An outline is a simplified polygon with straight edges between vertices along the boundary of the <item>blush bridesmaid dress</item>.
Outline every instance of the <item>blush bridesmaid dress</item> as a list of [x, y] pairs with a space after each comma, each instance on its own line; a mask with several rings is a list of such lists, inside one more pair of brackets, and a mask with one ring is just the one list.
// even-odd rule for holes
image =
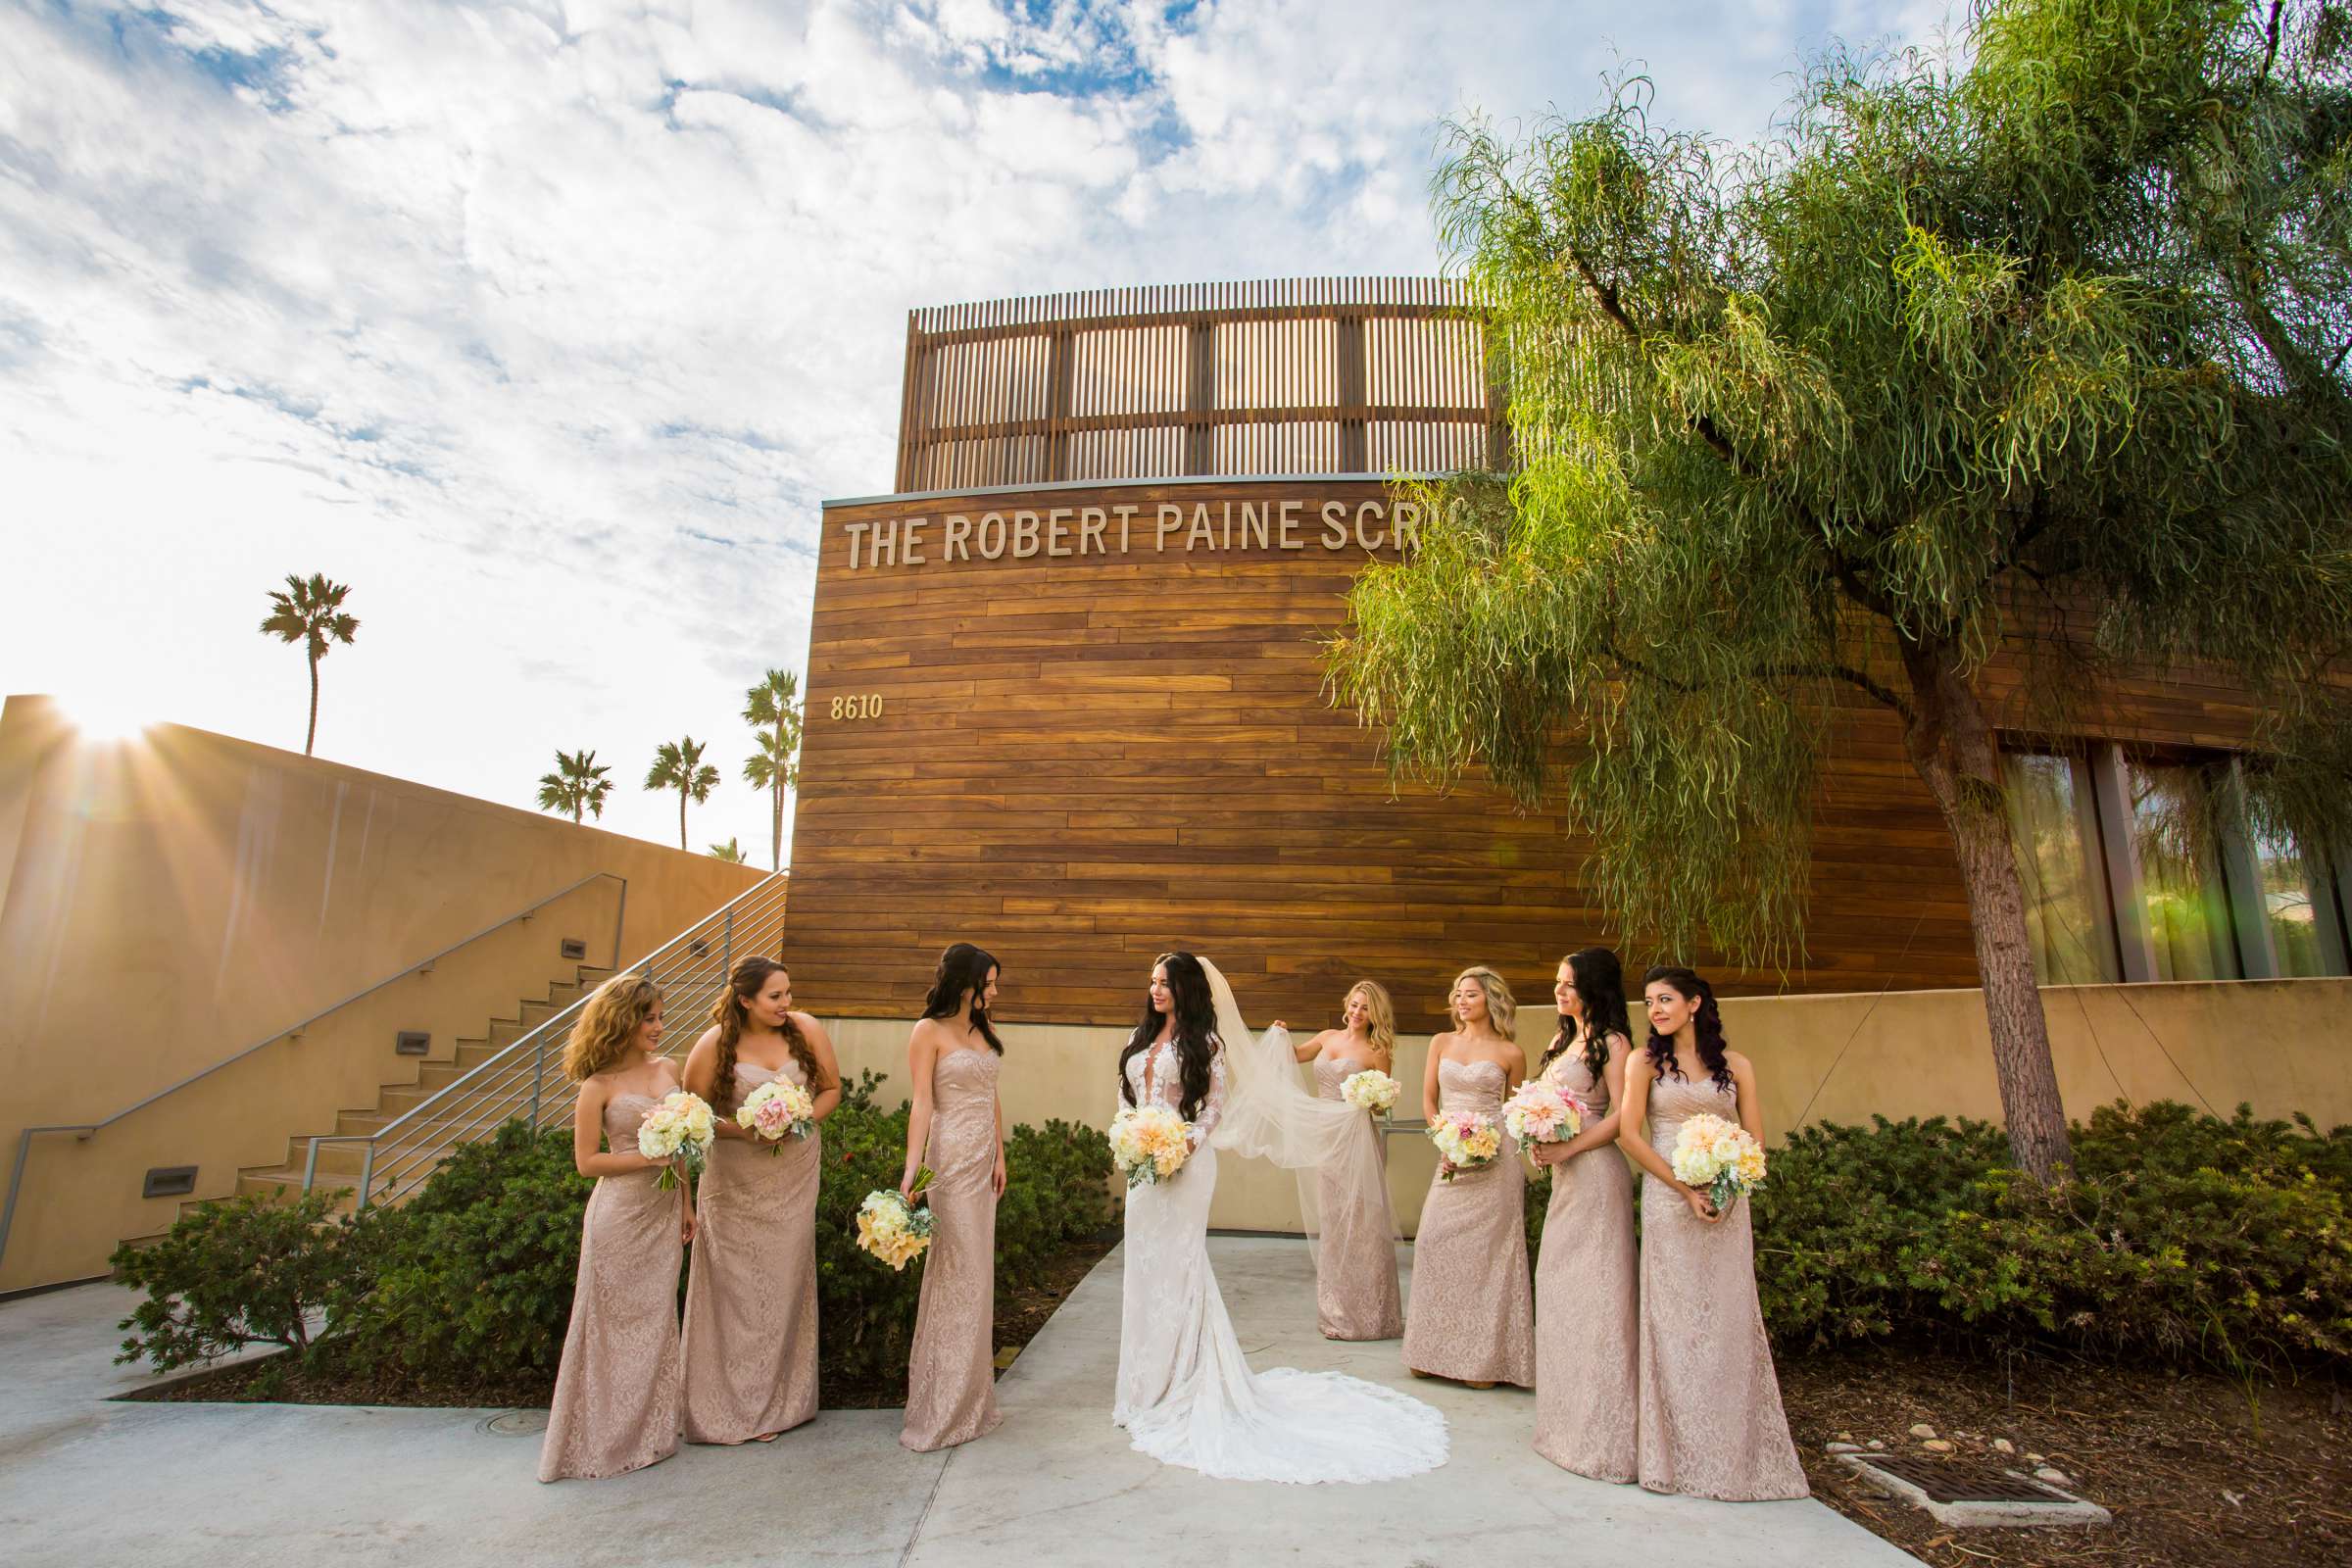
[[[1320, 1233], [1316, 1251], [1318, 1327], [1324, 1338], [1339, 1341], [1377, 1341], [1398, 1338], [1405, 1328], [1398, 1284], [1395, 1224], [1386, 1185], [1365, 1192], [1349, 1168], [1326, 1165], [1317, 1175]], [[1311, 1064], [1318, 1097], [1340, 1101], [1344, 1083], [1367, 1064], [1320, 1057]], [[1364, 1136], [1373, 1140], [1379, 1169], [1386, 1169], [1381, 1134], [1368, 1114], [1362, 1118]]]
[[944, 1052], [935, 1061], [927, 1160], [934, 1174], [926, 1198], [937, 1223], [923, 1261], [924, 1274], [909, 1366], [909, 1390], [901, 1441], [909, 1450], [928, 1451], [967, 1443], [994, 1431], [1002, 1422], [994, 1391], [993, 1314], [995, 1251], [998, 1054], [985, 1048]]
[[[693, 1443], [736, 1444], [805, 1424], [817, 1412], [817, 1296], [814, 1255], [814, 1219], [821, 1161], [821, 1129], [804, 1140], [788, 1138], [774, 1146], [747, 1139], [720, 1139], [711, 1146], [700, 1190], [699, 1227], [691, 1265], [683, 1328], [685, 1436]], [[738, 1061], [733, 1107], [761, 1083], [780, 1078], [807, 1086], [798, 1062], [788, 1060], [780, 1071]]]
[[[678, 1447], [682, 1375], [675, 1289], [682, 1255], [682, 1193], [658, 1188], [659, 1168], [598, 1178], [586, 1206], [573, 1303], [537, 1474], [541, 1482], [614, 1476], [668, 1458]], [[633, 1152], [639, 1127], [658, 1097], [622, 1093], [609, 1100], [603, 1115], [610, 1149]]]
[[[1755, 1288], [1750, 1204], [1740, 1199], [1719, 1222], [1701, 1221], [1677, 1192], [1644, 1171], [1639, 1314], [1639, 1482], [1646, 1490], [1737, 1501], [1801, 1497], [1809, 1492], [1787, 1423]], [[1648, 1140], [1669, 1164], [1680, 1125], [1693, 1114], [1710, 1113], [1738, 1122], [1737, 1091], [1705, 1077], [1695, 1083], [1668, 1076], [1653, 1081], [1648, 1096]], [[1628, 1070], [1653, 1070], [1637, 1055]]]
[[[1610, 1142], [1555, 1167], [1535, 1282], [1537, 1423], [1533, 1446], [1539, 1454], [1564, 1469], [1597, 1480], [1621, 1483], [1637, 1480], [1638, 1329], [1639, 1269], [1634, 1228], [1631, 1171], [1617, 1145]], [[1592, 1073], [1580, 1052], [1571, 1047], [1546, 1069], [1555, 1087], [1585, 1102], [1592, 1121], [1608, 1116], [1610, 1102], [1607, 1080]]]
[[[1536, 1384], [1533, 1310], [1523, 1213], [1525, 1176], [1515, 1144], [1505, 1132], [1497, 1157], [1484, 1167], [1458, 1173], [1450, 1183], [1433, 1176], [1415, 1242], [1402, 1359], [1414, 1371], [1468, 1382], [1506, 1382], [1528, 1389]], [[1438, 1068], [1442, 1111], [1473, 1110], [1498, 1118], [1508, 1080], [1506, 1070], [1497, 1063], [1445, 1061]]]

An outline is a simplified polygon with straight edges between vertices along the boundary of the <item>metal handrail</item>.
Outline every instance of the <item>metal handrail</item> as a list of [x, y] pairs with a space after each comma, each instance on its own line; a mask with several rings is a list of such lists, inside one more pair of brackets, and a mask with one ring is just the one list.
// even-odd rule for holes
[[616, 962], [623, 935], [628, 878], [605, 870], [587, 875], [417, 960], [406, 963], [390, 974], [286, 1027], [281, 1028], [92, 1123], [40, 1125], [23, 1128], [13, 1162], [8, 1197], [0, 1208], [0, 1257], [4, 1259], [33, 1137], [42, 1134], [72, 1132], [83, 1143], [104, 1129], [280, 1041], [299, 1038], [312, 1024], [406, 977], [430, 971], [440, 960], [511, 924], [529, 919], [541, 909], [598, 880], [615, 881], [619, 888], [611, 951]]
[[[545, 1120], [540, 1100], [549, 1046], [570, 1025], [581, 1004], [574, 1004], [374, 1133], [316, 1135], [306, 1161], [305, 1191], [316, 1185], [318, 1149], [331, 1143], [365, 1143], [360, 1204], [374, 1201], [378, 1180], [388, 1174], [384, 1196], [391, 1200], [438, 1167], [447, 1150], [506, 1117], [523, 1094], [521, 1054], [530, 1049], [530, 1120], [535, 1127]], [[771, 877], [630, 966], [658, 974], [662, 958], [683, 947], [693, 956], [684, 974], [674, 970], [663, 979], [674, 1000], [684, 1002], [684, 987], [716, 989], [732, 965], [733, 936], [738, 926], [755, 924], [757, 914], [772, 912], [784, 891], [783, 879]], [[713, 927], [722, 940], [717, 963], [692, 961], [698, 945], [707, 953], [710, 946], [700, 934]], [[387, 1150], [396, 1157], [388, 1173], [381, 1164]], [[461, 1126], [457, 1118], [468, 1109], [474, 1114]], [[453, 1100], [466, 1102], [445, 1111]]]
[[[376, 1200], [379, 1181], [388, 1201], [439, 1167], [446, 1151], [510, 1118], [527, 1101], [527, 1117], [534, 1128], [543, 1123], [545, 1073], [550, 1045], [570, 1029], [587, 999], [582, 997], [386, 1124], [369, 1133], [314, 1135], [310, 1138], [302, 1186], [306, 1194], [317, 1184], [319, 1150], [327, 1145], [365, 1145], [356, 1204], [363, 1209]], [[731, 970], [738, 928], [750, 936], [783, 906], [790, 878], [774, 873], [635, 961], [615, 966], [615, 972], [642, 971], [662, 985], [673, 1003], [685, 1002], [687, 992], [722, 985]], [[683, 952], [686, 965], [662, 976], [661, 967]]]

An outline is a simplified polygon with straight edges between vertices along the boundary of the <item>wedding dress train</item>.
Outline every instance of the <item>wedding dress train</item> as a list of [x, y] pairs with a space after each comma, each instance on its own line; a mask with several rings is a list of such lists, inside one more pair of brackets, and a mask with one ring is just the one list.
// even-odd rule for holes
[[[1343, 1374], [1279, 1368], [1253, 1374], [1242, 1353], [1209, 1263], [1205, 1232], [1217, 1172], [1217, 1146], [1210, 1140], [1228, 1106], [1227, 1052], [1212, 1060], [1210, 1095], [1196, 1118], [1199, 1147], [1174, 1177], [1129, 1191], [1125, 1224], [1122, 1333], [1113, 1420], [1127, 1430], [1135, 1449], [1219, 1479], [1305, 1483], [1385, 1481], [1422, 1473], [1445, 1463], [1449, 1448], [1446, 1422], [1436, 1409], [1409, 1396]], [[1180, 1070], [1172, 1042], [1136, 1054], [1127, 1071], [1137, 1103], [1181, 1104]]]

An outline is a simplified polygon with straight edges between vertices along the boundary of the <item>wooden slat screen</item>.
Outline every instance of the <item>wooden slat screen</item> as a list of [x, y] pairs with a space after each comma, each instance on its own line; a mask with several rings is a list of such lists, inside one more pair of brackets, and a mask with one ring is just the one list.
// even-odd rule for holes
[[1460, 286], [1442, 278], [1299, 278], [1084, 292], [923, 309], [910, 313], [896, 482], [899, 494], [1070, 480], [1145, 479], [1230, 473], [1305, 474], [1446, 471], [1494, 466], [1500, 452], [1501, 399], [1490, 385], [1482, 333]]

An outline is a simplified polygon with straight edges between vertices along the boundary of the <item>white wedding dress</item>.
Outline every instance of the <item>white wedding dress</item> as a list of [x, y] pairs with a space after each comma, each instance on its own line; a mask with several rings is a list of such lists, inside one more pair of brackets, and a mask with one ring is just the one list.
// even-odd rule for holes
[[[1253, 1375], [1242, 1353], [1209, 1264], [1205, 1232], [1217, 1175], [1217, 1147], [1210, 1139], [1228, 1109], [1227, 1052], [1212, 1057], [1210, 1096], [1196, 1117], [1196, 1151], [1173, 1178], [1129, 1190], [1126, 1208], [1121, 1343], [1113, 1420], [1127, 1430], [1136, 1450], [1221, 1479], [1305, 1483], [1385, 1481], [1422, 1473], [1444, 1464], [1449, 1448], [1446, 1421], [1436, 1409], [1403, 1394], [1339, 1373], [1278, 1368]], [[1181, 1069], [1173, 1042], [1138, 1054], [1127, 1066], [1136, 1103], [1182, 1107]]]

